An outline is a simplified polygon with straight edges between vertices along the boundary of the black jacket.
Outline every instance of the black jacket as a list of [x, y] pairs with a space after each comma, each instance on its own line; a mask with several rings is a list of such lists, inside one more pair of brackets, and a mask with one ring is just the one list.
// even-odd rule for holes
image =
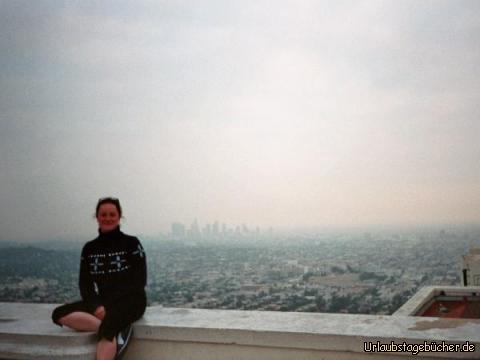
[[118, 227], [109, 233], [99, 233], [97, 238], [85, 244], [82, 251], [80, 267], [79, 287], [82, 298], [88, 305], [92, 311], [98, 306], [114, 302], [124, 296], [129, 295], [136, 295], [145, 296], [146, 276], [146, 257], [142, 246], [136, 237], [123, 234]]

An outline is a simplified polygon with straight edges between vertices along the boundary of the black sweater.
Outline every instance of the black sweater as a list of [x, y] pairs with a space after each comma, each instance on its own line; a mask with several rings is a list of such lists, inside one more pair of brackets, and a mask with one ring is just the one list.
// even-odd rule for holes
[[145, 296], [146, 274], [146, 262], [145, 253], [142, 246], [137, 238], [122, 233], [118, 227], [107, 233], [99, 233], [97, 238], [86, 243], [83, 248], [81, 258], [79, 284], [81, 296], [93, 312], [97, 306], [114, 302], [126, 295], [136, 295]]

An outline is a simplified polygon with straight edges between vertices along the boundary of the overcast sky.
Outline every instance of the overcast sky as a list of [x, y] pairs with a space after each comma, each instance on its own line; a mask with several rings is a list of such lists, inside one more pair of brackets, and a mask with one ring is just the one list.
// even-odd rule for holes
[[0, 240], [93, 237], [97, 226], [92, 217], [97, 198], [109, 195], [121, 198], [126, 218], [122, 229], [134, 234], [152, 234], [167, 230], [173, 220], [190, 224], [196, 218], [201, 225], [211, 221], [275, 228], [394, 224], [480, 223], [480, 1], [260, 1], [0, 1]]

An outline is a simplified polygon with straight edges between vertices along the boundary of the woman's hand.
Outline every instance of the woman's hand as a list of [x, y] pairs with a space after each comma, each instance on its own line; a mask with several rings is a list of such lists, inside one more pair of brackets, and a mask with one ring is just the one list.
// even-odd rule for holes
[[103, 320], [105, 316], [105, 310], [104, 306], [98, 306], [95, 311], [94, 314], [95, 317], [103, 321]]

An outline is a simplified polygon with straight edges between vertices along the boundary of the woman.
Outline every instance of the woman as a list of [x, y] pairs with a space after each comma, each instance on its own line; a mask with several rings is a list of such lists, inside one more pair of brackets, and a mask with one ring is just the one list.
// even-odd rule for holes
[[80, 266], [79, 284], [82, 301], [60, 306], [53, 311], [52, 318], [55, 323], [61, 326], [66, 326], [79, 331], [97, 331], [99, 341], [97, 345], [96, 360], [107, 360], [118, 359], [124, 352], [132, 333], [131, 324], [143, 316], [146, 306], [146, 296], [145, 292], [146, 278], [146, 267], [145, 254], [142, 246], [136, 237], [127, 235], [120, 231], [120, 219], [122, 215], [122, 210], [118, 199], [108, 197], [100, 199], [97, 204], [95, 214], [99, 227], [99, 234], [97, 238], [85, 244], [82, 251]]

